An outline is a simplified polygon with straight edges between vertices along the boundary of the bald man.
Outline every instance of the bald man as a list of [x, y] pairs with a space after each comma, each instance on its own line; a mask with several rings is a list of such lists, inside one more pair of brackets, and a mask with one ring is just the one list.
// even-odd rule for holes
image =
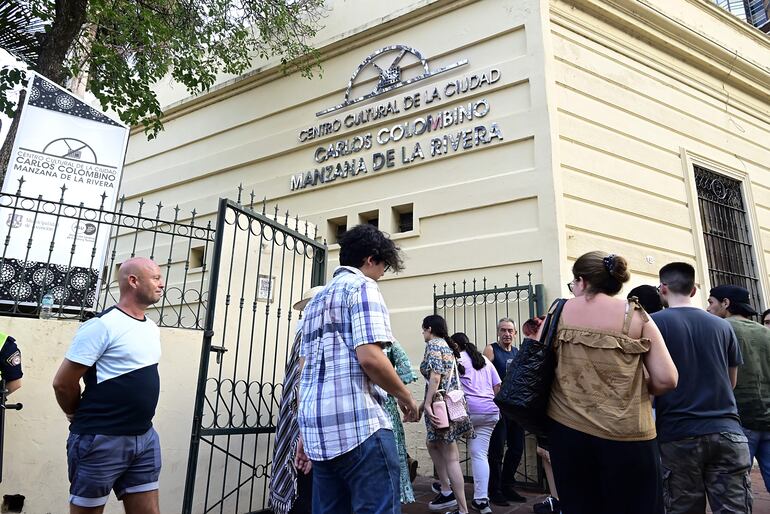
[[[152, 425], [160, 388], [158, 365], [161, 352], [158, 326], [144, 314], [148, 308], [160, 300], [164, 287], [160, 267], [149, 259], [133, 258], [122, 263], [119, 272], [120, 302], [84, 323], [77, 332], [53, 381], [56, 399], [70, 423], [70, 435], [67, 442], [67, 452], [70, 487], [70, 514], [101, 514], [112, 490], [123, 503], [127, 514], [159, 514], [158, 485], [161, 463], [159, 438]], [[85, 383], [85, 391], [81, 394], [80, 379]]]

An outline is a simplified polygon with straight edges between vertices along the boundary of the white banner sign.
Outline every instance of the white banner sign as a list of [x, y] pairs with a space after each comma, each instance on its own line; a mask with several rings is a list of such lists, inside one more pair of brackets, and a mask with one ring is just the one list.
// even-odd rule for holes
[[[99, 210], [111, 211], [115, 208], [129, 132], [128, 127], [108, 117], [100, 111], [89, 106], [71, 93], [37, 74], [32, 74], [27, 90], [26, 98], [3, 185], [3, 201], [0, 210], [0, 242], [10, 235], [0, 270], [0, 302], [19, 302], [23, 304], [35, 304], [47, 293], [52, 295], [56, 305], [93, 308], [111, 228]], [[59, 206], [63, 193], [64, 203], [77, 207]], [[20, 197], [30, 197], [24, 201], [15, 197], [20, 187]]]

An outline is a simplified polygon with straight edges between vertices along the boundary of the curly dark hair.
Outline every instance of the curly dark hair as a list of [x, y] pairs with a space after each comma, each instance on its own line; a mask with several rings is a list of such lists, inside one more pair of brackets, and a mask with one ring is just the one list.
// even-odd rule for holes
[[376, 263], [383, 263], [392, 270], [396, 272], [401, 271], [404, 267], [400, 249], [387, 235], [370, 224], [360, 224], [345, 232], [339, 240], [340, 248], [340, 265], [359, 268], [363, 266], [367, 258], [371, 256]]

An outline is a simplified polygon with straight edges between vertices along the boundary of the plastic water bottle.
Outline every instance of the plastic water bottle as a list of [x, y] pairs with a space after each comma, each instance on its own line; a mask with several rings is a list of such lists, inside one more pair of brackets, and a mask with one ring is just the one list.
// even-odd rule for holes
[[54, 300], [52, 294], [45, 294], [41, 300], [40, 311], [40, 319], [50, 319], [52, 316], [53, 306]]

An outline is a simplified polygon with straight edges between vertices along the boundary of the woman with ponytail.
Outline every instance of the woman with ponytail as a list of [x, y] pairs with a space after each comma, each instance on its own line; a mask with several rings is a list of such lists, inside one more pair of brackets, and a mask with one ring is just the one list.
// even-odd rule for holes
[[493, 399], [500, 387], [501, 378], [491, 361], [479, 352], [477, 348], [464, 333], [458, 332], [451, 336], [450, 341], [458, 346], [460, 353], [460, 362], [464, 369], [460, 378], [468, 405], [468, 410], [476, 437], [469, 442], [474, 482], [474, 498], [470, 507], [483, 514], [491, 514], [488, 490], [490, 471], [488, 456], [490, 438], [499, 418], [499, 410]]
[[427, 431], [427, 447], [437, 472], [441, 486], [437, 495], [429, 504], [430, 511], [440, 511], [450, 509], [451, 513], [468, 514], [468, 508], [464, 491], [464, 479], [459, 460], [459, 452], [456, 442], [461, 437], [474, 437], [473, 427], [468, 417], [458, 421], [450, 421], [448, 428], [436, 428], [441, 424], [433, 409], [433, 403], [439, 390], [448, 391], [457, 390], [460, 386], [458, 374], [453, 370], [457, 367], [456, 356], [460, 355], [459, 349], [455, 343], [450, 341], [446, 322], [440, 315], [426, 316], [422, 323], [422, 332], [426, 345], [424, 357], [419, 369], [427, 382], [423, 406]]

